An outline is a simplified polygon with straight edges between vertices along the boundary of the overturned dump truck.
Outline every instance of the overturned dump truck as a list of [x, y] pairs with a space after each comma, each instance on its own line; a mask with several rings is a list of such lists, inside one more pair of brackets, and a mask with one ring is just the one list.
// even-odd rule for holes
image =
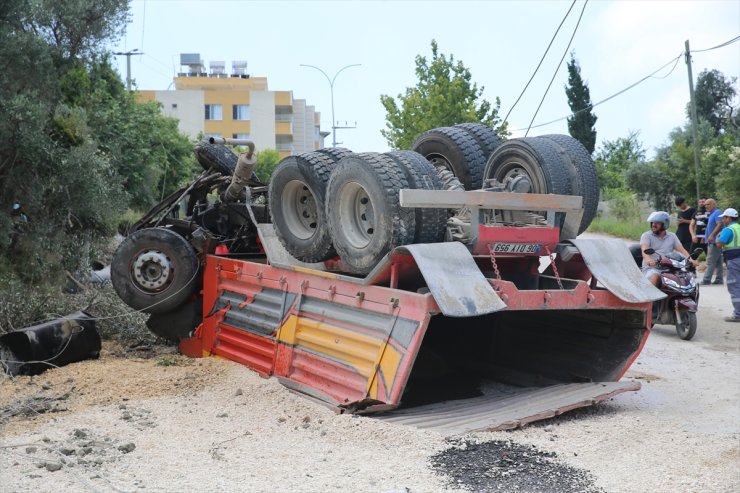
[[[560, 135], [502, 141], [487, 126], [467, 124], [428, 131], [417, 140], [413, 151], [358, 154], [334, 147], [283, 159], [267, 185], [252, 182], [252, 147], [239, 158], [222, 153], [233, 166], [210, 166], [200, 177], [221, 192], [209, 195], [193, 187], [154, 207], [122, 244], [113, 259], [112, 282], [123, 299], [133, 307], [151, 312], [150, 329], [179, 342], [182, 353], [195, 357], [215, 355], [239, 362], [266, 376], [274, 376], [287, 387], [349, 413], [379, 413], [382, 418], [456, 434], [477, 429], [509, 429], [640, 388], [638, 383], [619, 381], [640, 352], [649, 333], [652, 301], [664, 296], [642, 278], [626, 246], [617, 240], [575, 238], [593, 219], [599, 195], [595, 171], [588, 153], [572, 138]], [[173, 216], [174, 206], [195, 190], [197, 198], [189, 201], [184, 220]], [[225, 191], [241, 179], [242, 189]]]

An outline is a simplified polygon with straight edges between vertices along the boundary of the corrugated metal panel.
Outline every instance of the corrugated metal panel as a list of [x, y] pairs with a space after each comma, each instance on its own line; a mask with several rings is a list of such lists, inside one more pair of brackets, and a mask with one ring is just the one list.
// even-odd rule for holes
[[217, 309], [230, 305], [230, 309], [225, 313], [223, 322], [235, 328], [263, 335], [271, 335], [276, 331], [282, 320], [284, 312], [288, 309], [294, 300], [296, 295], [292, 293], [286, 293], [268, 288], [264, 288], [261, 292], [254, 295], [251, 301], [244, 295], [230, 291], [226, 291], [218, 298]]
[[273, 363], [276, 344], [273, 338], [260, 337], [244, 331], [225, 326], [221, 326], [218, 331], [215, 344], [213, 348], [213, 353], [248, 366], [263, 374], [268, 375], [272, 373]]
[[380, 419], [425, 429], [432, 429], [446, 435], [456, 435], [474, 431], [487, 430], [491, 431], [517, 428], [532, 422], [552, 417], [577, 408], [589, 406], [623, 392], [640, 390], [639, 382], [597, 382], [564, 384], [538, 388], [522, 388], [507, 390], [507, 392], [492, 392], [476, 398], [456, 400], [389, 412], [375, 416]]

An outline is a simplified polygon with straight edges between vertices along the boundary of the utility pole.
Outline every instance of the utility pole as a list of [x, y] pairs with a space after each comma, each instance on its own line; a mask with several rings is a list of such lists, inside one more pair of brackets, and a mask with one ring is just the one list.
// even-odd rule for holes
[[688, 71], [690, 94], [691, 115], [692, 121], [692, 128], [694, 148], [694, 158], [696, 181], [696, 199], [700, 199], [699, 170], [699, 148], [698, 131], [697, 114], [693, 81], [691, 59], [689, 40], [685, 40], [685, 54]]
[[336, 129], [343, 129], [354, 128], [356, 127], [342, 126], [337, 126], [334, 113], [334, 95], [333, 91], [334, 83], [338, 75], [347, 68], [359, 66], [362, 64], [353, 64], [343, 67], [337, 71], [333, 78], [331, 78], [320, 68], [312, 65], [304, 64], [300, 64], [300, 66], [312, 68], [317, 70], [325, 76], [330, 85], [331, 104], [332, 114], [332, 147], [336, 147], [337, 143], [336, 138]]
[[143, 55], [143, 52], [138, 52], [138, 49], [134, 49], [127, 52], [114, 52], [113, 55], [126, 56], [127, 58], [127, 69], [126, 80], [127, 90], [131, 92], [131, 55]]

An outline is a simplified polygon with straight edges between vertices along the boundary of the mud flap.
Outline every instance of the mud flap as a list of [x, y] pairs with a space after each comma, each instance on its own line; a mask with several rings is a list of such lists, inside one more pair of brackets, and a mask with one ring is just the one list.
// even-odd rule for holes
[[632, 256], [630, 251], [622, 240], [614, 239], [574, 239], [569, 240], [578, 250], [591, 273], [606, 289], [623, 301], [631, 303], [643, 303], [662, 299], [667, 296], [643, 277]]
[[487, 314], [505, 309], [506, 306], [483, 275], [466, 246], [458, 242], [406, 245], [395, 250], [412, 255], [442, 313], [450, 317], [469, 317]]
[[590, 406], [624, 392], [640, 390], [640, 382], [624, 382], [600, 382], [563, 384], [534, 388], [514, 388], [504, 391], [487, 393], [480, 397], [450, 401], [384, 413], [374, 416], [379, 419], [405, 425], [434, 430], [447, 436], [458, 435], [474, 431], [491, 431], [513, 429], [532, 422], [553, 417], [577, 408]]

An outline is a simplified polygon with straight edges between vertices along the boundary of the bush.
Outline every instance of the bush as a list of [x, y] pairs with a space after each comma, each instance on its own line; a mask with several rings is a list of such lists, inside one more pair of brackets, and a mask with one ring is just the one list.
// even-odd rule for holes
[[81, 310], [85, 311], [96, 318], [96, 327], [102, 339], [113, 340], [129, 345], [136, 343], [155, 343], [157, 339], [146, 326], [147, 315], [133, 310], [124, 304], [117, 295], [110, 284], [102, 286], [91, 286], [75, 294], [66, 294], [58, 287], [25, 285], [16, 278], [4, 278], [0, 286], [0, 297], [3, 301], [0, 305], [0, 334], [2, 334], [59, 318]]
[[612, 189], [605, 192], [605, 196], [609, 205], [609, 216], [613, 216], [622, 221], [637, 222], [641, 221], [639, 205], [633, 193], [627, 190], [617, 189]]

